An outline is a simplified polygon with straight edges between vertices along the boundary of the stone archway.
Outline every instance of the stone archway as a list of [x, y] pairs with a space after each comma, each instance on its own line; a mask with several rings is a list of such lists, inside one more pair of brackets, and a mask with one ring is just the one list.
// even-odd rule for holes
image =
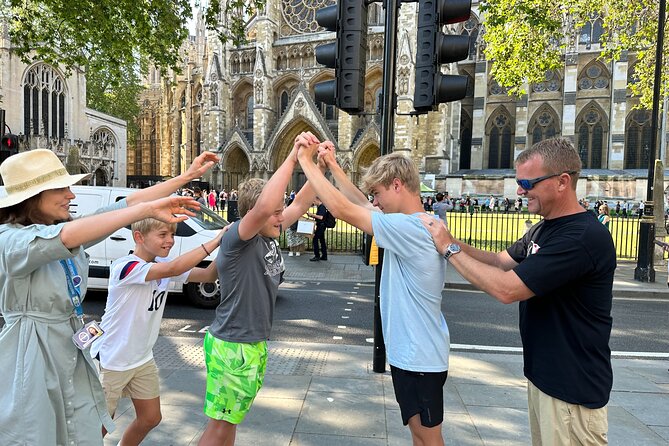
[[380, 156], [380, 147], [375, 143], [370, 143], [359, 149], [359, 150], [355, 158], [351, 175], [351, 179], [354, 184], [358, 185], [364, 169], [370, 166], [373, 161]]
[[223, 174], [222, 187], [228, 191], [238, 188], [239, 184], [249, 175], [250, 169], [249, 159], [245, 153], [239, 146], [231, 148], [224, 160], [223, 169]]
[[103, 169], [101, 168], [97, 168], [99, 169], [96, 169], [91, 180], [95, 186], [105, 186], [109, 185], [108, 180], [107, 172]]
[[[294, 144], [295, 137], [301, 133], [307, 131], [312, 132], [319, 140], [323, 140], [323, 136], [311, 125], [306, 121], [299, 119], [285, 127], [277, 139], [277, 144], [271, 152], [270, 168], [272, 172], [276, 171], [290, 153]], [[306, 183], [306, 177], [298, 164], [293, 173], [292, 179], [288, 187], [297, 191]]]

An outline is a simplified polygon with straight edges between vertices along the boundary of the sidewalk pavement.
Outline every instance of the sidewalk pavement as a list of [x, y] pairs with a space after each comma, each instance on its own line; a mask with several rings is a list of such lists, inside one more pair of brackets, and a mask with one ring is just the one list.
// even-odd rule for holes
[[[298, 446], [331, 446], [335, 445], [388, 446], [411, 445], [410, 432], [402, 423], [389, 372], [381, 374], [372, 372], [372, 347], [271, 341], [265, 384], [246, 419], [237, 430], [237, 445]], [[522, 370], [522, 355], [516, 354], [461, 351], [452, 349], [449, 376], [444, 389], [444, 415], [443, 434], [446, 445], [529, 445], [530, 439], [527, 418], [526, 383]], [[666, 356], [661, 359], [613, 359], [614, 383], [609, 406], [609, 439], [611, 445], [669, 445], [669, 361]], [[142, 445], [196, 445], [208, 421], [202, 412], [206, 376], [202, 352], [202, 338], [160, 337], [153, 351], [161, 374], [161, 400], [163, 420], [149, 435]], [[328, 262], [309, 262], [309, 256], [291, 257], [285, 256], [287, 281], [338, 280], [369, 282], [374, 280], [374, 269], [363, 265], [360, 256], [330, 255]], [[633, 281], [634, 264], [620, 264], [616, 274], [615, 296], [650, 296], [669, 299], [665, 273], [658, 271], [655, 284], [641, 284]], [[120, 434], [135, 416], [130, 402], [124, 399], [117, 410], [117, 430], [106, 438], [105, 446], [117, 445]], [[447, 275], [446, 288], [467, 288], [468, 284], [450, 268]]]

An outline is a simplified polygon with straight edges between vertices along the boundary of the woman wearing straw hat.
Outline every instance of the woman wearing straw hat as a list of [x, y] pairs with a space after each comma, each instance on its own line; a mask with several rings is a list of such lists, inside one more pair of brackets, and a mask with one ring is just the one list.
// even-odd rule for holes
[[6, 324], [0, 333], [0, 408], [0, 445], [102, 445], [101, 425], [109, 430], [113, 428], [94, 364], [87, 349], [81, 351], [73, 341], [73, 335], [83, 327], [83, 313], [79, 300], [86, 293], [88, 264], [84, 248], [103, 239], [116, 230], [146, 217], [152, 217], [167, 222], [179, 222], [194, 214], [187, 208], [198, 208], [197, 203], [190, 197], [165, 197], [194, 178], [198, 178], [219, 159], [213, 153], [205, 152], [196, 159], [186, 173], [151, 188], [141, 190], [91, 216], [72, 220], [69, 213], [69, 203], [74, 197], [69, 187], [89, 175], [69, 175], [57, 156], [49, 150], [34, 150], [11, 156], [0, 165], [0, 174], [5, 186], [0, 188], [0, 311]]

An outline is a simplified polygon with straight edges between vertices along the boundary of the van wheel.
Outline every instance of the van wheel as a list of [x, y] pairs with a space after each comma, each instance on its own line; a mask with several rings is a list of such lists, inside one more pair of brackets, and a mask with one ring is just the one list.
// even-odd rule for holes
[[197, 307], [210, 309], [217, 307], [220, 302], [220, 288], [218, 280], [216, 282], [210, 283], [189, 283], [185, 285], [185, 294], [188, 300]]

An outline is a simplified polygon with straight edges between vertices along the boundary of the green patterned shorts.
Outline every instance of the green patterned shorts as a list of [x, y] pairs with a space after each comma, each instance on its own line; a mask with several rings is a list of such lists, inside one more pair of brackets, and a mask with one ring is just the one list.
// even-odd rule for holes
[[265, 341], [253, 343], [238, 343], [221, 340], [207, 333], [204, 340], [205, 361], [207, 372], [206, 393], [204, 407], [204, 414], [213, 419], [226, 421], [232, 424], [238, 424], [243, 421], [263, 383], [267, 360], [267, 345]]

